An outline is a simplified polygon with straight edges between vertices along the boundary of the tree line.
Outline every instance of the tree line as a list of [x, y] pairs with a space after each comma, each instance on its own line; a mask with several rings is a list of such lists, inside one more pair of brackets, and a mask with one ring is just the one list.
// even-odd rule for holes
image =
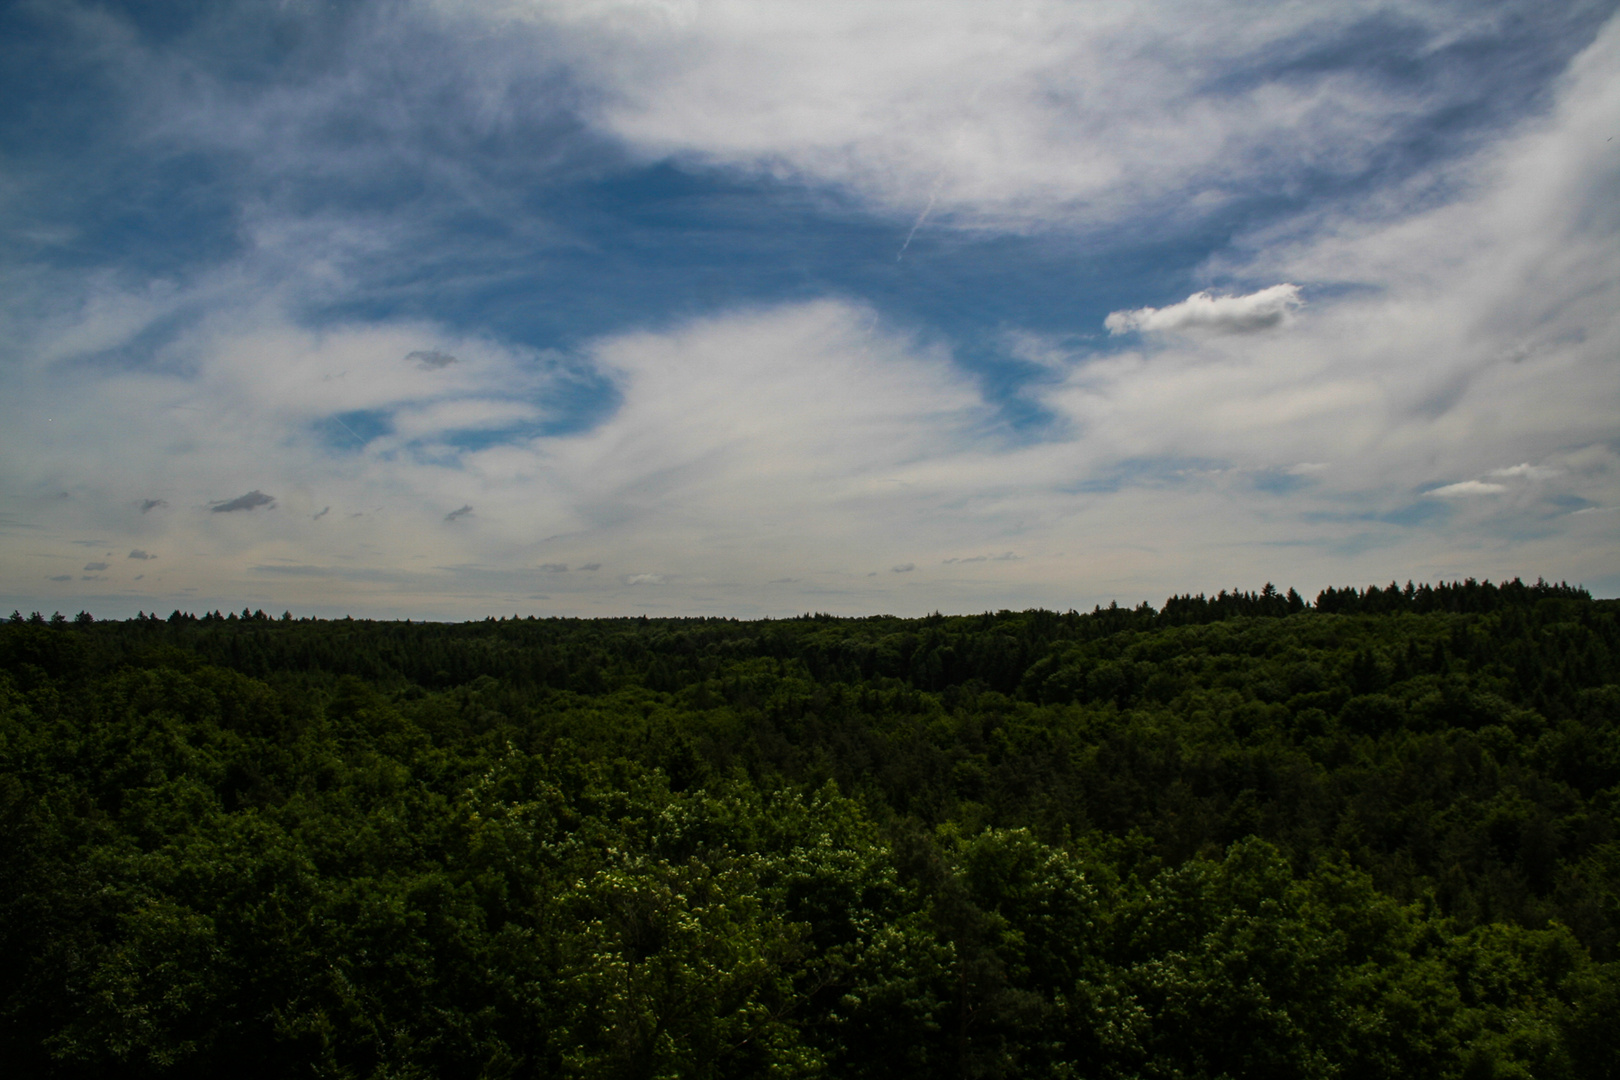
[[25, 1076], [724, 1077], [734, 1076], [1614, 1077], [1620, 973], [1620, 605], [1565, 585], [1472, 582], [1325, 590], [1312, 602], [1269, 586], [1129, 607], [897, 618], [490, 620], [461, 624], [296, 619], [251, 612], [112, 621], [14, 618], [0, 628], [0, 1054]]

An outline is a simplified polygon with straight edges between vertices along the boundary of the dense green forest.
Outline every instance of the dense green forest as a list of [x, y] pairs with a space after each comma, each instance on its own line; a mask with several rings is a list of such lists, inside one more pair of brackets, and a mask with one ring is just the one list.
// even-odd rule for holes
[[14, 1077], [549, 1077], [1601, 1078], [1620, 1076], [1620, 607], [1565, 585], [1466, 582], [1436, 586], [1178, 596], [1154, 607], [899, 618], [492, 620], [463, 624], [294, 619], [249, 612], [111, 621], [16, 616], [0, 628], [0, 1058]]

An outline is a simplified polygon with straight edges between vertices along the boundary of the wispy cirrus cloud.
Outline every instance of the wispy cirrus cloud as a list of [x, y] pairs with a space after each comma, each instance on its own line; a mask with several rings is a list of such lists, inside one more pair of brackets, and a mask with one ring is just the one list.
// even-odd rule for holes
[[[1260, 4], [1238, 12], [1217, 0], [1180, 0], [1148, 7], [1081, 6], [1050, 0], [1011, 7], [942, 0], [923, 11], [905, 3], [839, 7], [804, 0], [684, 7], [561, 1], [522, 6], [473, 6], [469, 16], [566, 40], [575, 76], [590, 88], [590, 121], [648, 155], [666, 154], [845, 187], [910, 219], [932, 207], [934, 217], [1002, 228], [1108, 223], [1150, 207], [1169, 220], [1186, 221], [1258, 191], [1282, 193], [1327, 175], [1346, 180], [1380, 169], [1412, 167], [1390, 153], [1402, 140], [1447, 138], [1442, 115], [1463, 131], [1506, 103], [1482, 92], [1483, 51], [1504, 44], [1501, 10], [1482, 9], [1465, 21], [1444, 3]], [[1544, 13], [1516, 30], [1549, 43], [1588, 25], [1575, 12]], [[1417, 78], [1391, 79], [1394, 64], [1411, 64]]]

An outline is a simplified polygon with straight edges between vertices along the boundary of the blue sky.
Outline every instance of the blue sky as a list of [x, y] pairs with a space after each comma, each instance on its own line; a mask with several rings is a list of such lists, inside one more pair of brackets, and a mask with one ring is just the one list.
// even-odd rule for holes
[[1613, 3], [1074, 4], [718, 2], [83, 4], [15, 3], [0, 14], [0, 266], [7, 394], [0, 404], [0, 602], [32, 611], [241, 608], [461, 619], [493, 613], [766, 615], [1078, 606], [1238, 587], [1545, 575], [1620, 593], [1620, 243], [1620, 37]]

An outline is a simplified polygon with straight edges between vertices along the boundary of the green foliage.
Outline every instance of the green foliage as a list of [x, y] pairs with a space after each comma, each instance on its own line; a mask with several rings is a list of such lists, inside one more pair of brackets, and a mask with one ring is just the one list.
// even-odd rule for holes
[[1620, 972], [1620, 606], [1562, 586], [1465, 584], [1325, 592], [1313, 606], [1269, 587], [1131, 608], [898, 619], [491, 621], [456, 626], [207, 616], [113, 622], [15, 619], [0, 629], [0, 1056], [17, 1076], [650, 1077], [1606, 1077], [1616, 1075]]

